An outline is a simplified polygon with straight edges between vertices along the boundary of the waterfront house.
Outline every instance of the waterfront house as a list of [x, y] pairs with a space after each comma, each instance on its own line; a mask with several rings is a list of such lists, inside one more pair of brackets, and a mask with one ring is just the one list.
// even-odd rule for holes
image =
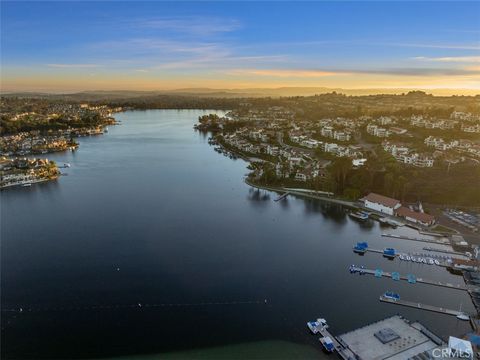
[[359, 201], [363, 201], [366, 208], [390, 215], [394, 215], [395, 211], [402, 206], [399, 200], [387, 197], [379, 194], [373, 193], [370, 193]]

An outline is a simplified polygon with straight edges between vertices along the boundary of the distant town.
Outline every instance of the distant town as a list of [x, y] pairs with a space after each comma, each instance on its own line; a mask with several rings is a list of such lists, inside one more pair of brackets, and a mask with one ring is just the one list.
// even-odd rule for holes
[[65, 151], [74, 151], [79, 147], [74, 138], [85, 136], [99, 135], [107, 131], [107, 126], [117, 124], [112, 114], [121, 110], [121, 108], [112, 109], [106, 106], [91, 106], [87, 104], [81, 104], [46, 102], [38, 99], [2, 98], [0, 104], [2, 110], [0, 114], [2, 134], [0, 138], [0, 188], [6, 188], [16, 186], [28, 187], [35, 183], [58, 179], [61, 174], [59, 167], [68, 167], [69, 163], [58, 166], [55, 162], [33, 157], [37, 155], [45, 155], [49, 153]]

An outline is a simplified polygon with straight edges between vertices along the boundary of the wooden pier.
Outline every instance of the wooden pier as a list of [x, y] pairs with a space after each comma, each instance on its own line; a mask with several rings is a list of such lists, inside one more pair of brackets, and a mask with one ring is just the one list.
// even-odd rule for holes
[[393, 238], [398, 239], [414, 241], [421, 242], [436, 244], [441, 245], [450, 245], [448, 241], [443, 241], [431, 239], [421, 238], [417, 238], [405, 236], [394, 234], [383, 233], [382, 236], [383, 237]]
[[459, 311], [448, 309], [431, 305], [413, 302], [400, 299], [396, 300], [388, 298], [382, 295], [379, 299], [380, 301], [393, 304], [409, 307], [421, 310], [429, 311], [443, 314], [448, 315], [457, 316], [465, 314]]
[[[457, 284], [457, 285], [449, 283], [445, 283], [438, 281], [431, 280], [420, 278], [416, 278], [416, 283], [420, 283], [435, 286], [453, 289], [464, 291], [469, 291], [466, 285]], [[357, 273], [361, 273], [365, 274], [376, 275], [376, 270], [369, 269], [353, 266], [349, 268], [353, 270]], [[392, 278], [392, 273], [388, 272], [382, 271], [381, 275], [384, 277]], [[408, 281], [408, 277], [401, 275], [398, 280], [403, 280]]]

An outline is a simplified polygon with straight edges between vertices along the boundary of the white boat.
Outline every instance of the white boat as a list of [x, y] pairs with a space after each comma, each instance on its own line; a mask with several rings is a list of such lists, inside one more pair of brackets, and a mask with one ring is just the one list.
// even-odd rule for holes
[[326, 320], [322, 318], [319, 318], [315, 321], [313, 321], [307, 322], [307, 326], [313, 334], [318, 334], [321, 329], [325, 329], [329, 327], [328, 326]]
[[463, 313], [460, 314], [456, 316], [457, 318], [458, 319], [464, 321], [469, 321], [470, 319], [471, 318], [467, 315]]
[[22, 187], [29, 187], [33, 184], [29, 183], [26, 183], [22, 184]]
[[308, 327], [312, 334], [317, 334], [319, 331], [319, 324], [315, 321], [311, 321], [313, 322], [307, 322], [307, 327]]
[[430, 265], [434, 265], [435, 264], [433, 259], [429, 258], [431, 259], [428, 259], [428, 264]]
[[436, 259], [434, 259], [435, 266], [436, 265], [440, 265], [440, 262]]
[[324, 348], [327, 352], [332, 353], [334, 350], [334, 344], [331, 338], [327, 336], [328, 337], [323, 337], [318, 340], [322, 343], [322, 344]]

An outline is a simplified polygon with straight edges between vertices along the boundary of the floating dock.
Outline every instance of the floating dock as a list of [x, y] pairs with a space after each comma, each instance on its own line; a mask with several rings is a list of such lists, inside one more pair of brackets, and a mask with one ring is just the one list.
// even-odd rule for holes
[[[397, 275], [399, 273], [394, 273], [386, 272], [380, 269], [376, 270], [368, 269], [355, 266], [351, 266], [350, 269], [351, 273], [368, 274], [373, 275], [377, 277], [386, 277], [401, 280], [410, 281], [409, 276]], [[457, 285], [449, 283], [445, 283], [438, 281], [429, 280], [421, 278], [415, 278], [415, 282], [429, 285], [447, 288], [459, 290], [464, 291], [469, 291], [466, 285], [457, 284]]]
[[321, 327], [323, 328], [319, 328], [319, 334], [323, 337], [330, 337], [334, 345], [335, 349], [335, 350], [339, 356], [341, 358], [345, 360], [351, 360], [356, 358], [354, 353], [342, 342], [337, 339], [336, 337], [329, 332], [328, 327]]
[[413, 308], [421, 310], [429, 311], [443, 314], [448, 315], [456, 316], [463, 315], [464, 313], [456, 310], [446, 309], [446, 308], [429, 305], [415, 302], [408, 301], [400, 299], [396, 300], [388, 298], [382, 295], [379, 299], [382, 303], [383, 302], [399, 305]]
[[432, 252], [436, 252], [448, 254], [461, 256], [465, 257], [469, 258], [467, 257], [469, 256], [464, 253], [451, 250], [440, 249], [436, 248], [428, 247], [423, 247], [423, 250]]

